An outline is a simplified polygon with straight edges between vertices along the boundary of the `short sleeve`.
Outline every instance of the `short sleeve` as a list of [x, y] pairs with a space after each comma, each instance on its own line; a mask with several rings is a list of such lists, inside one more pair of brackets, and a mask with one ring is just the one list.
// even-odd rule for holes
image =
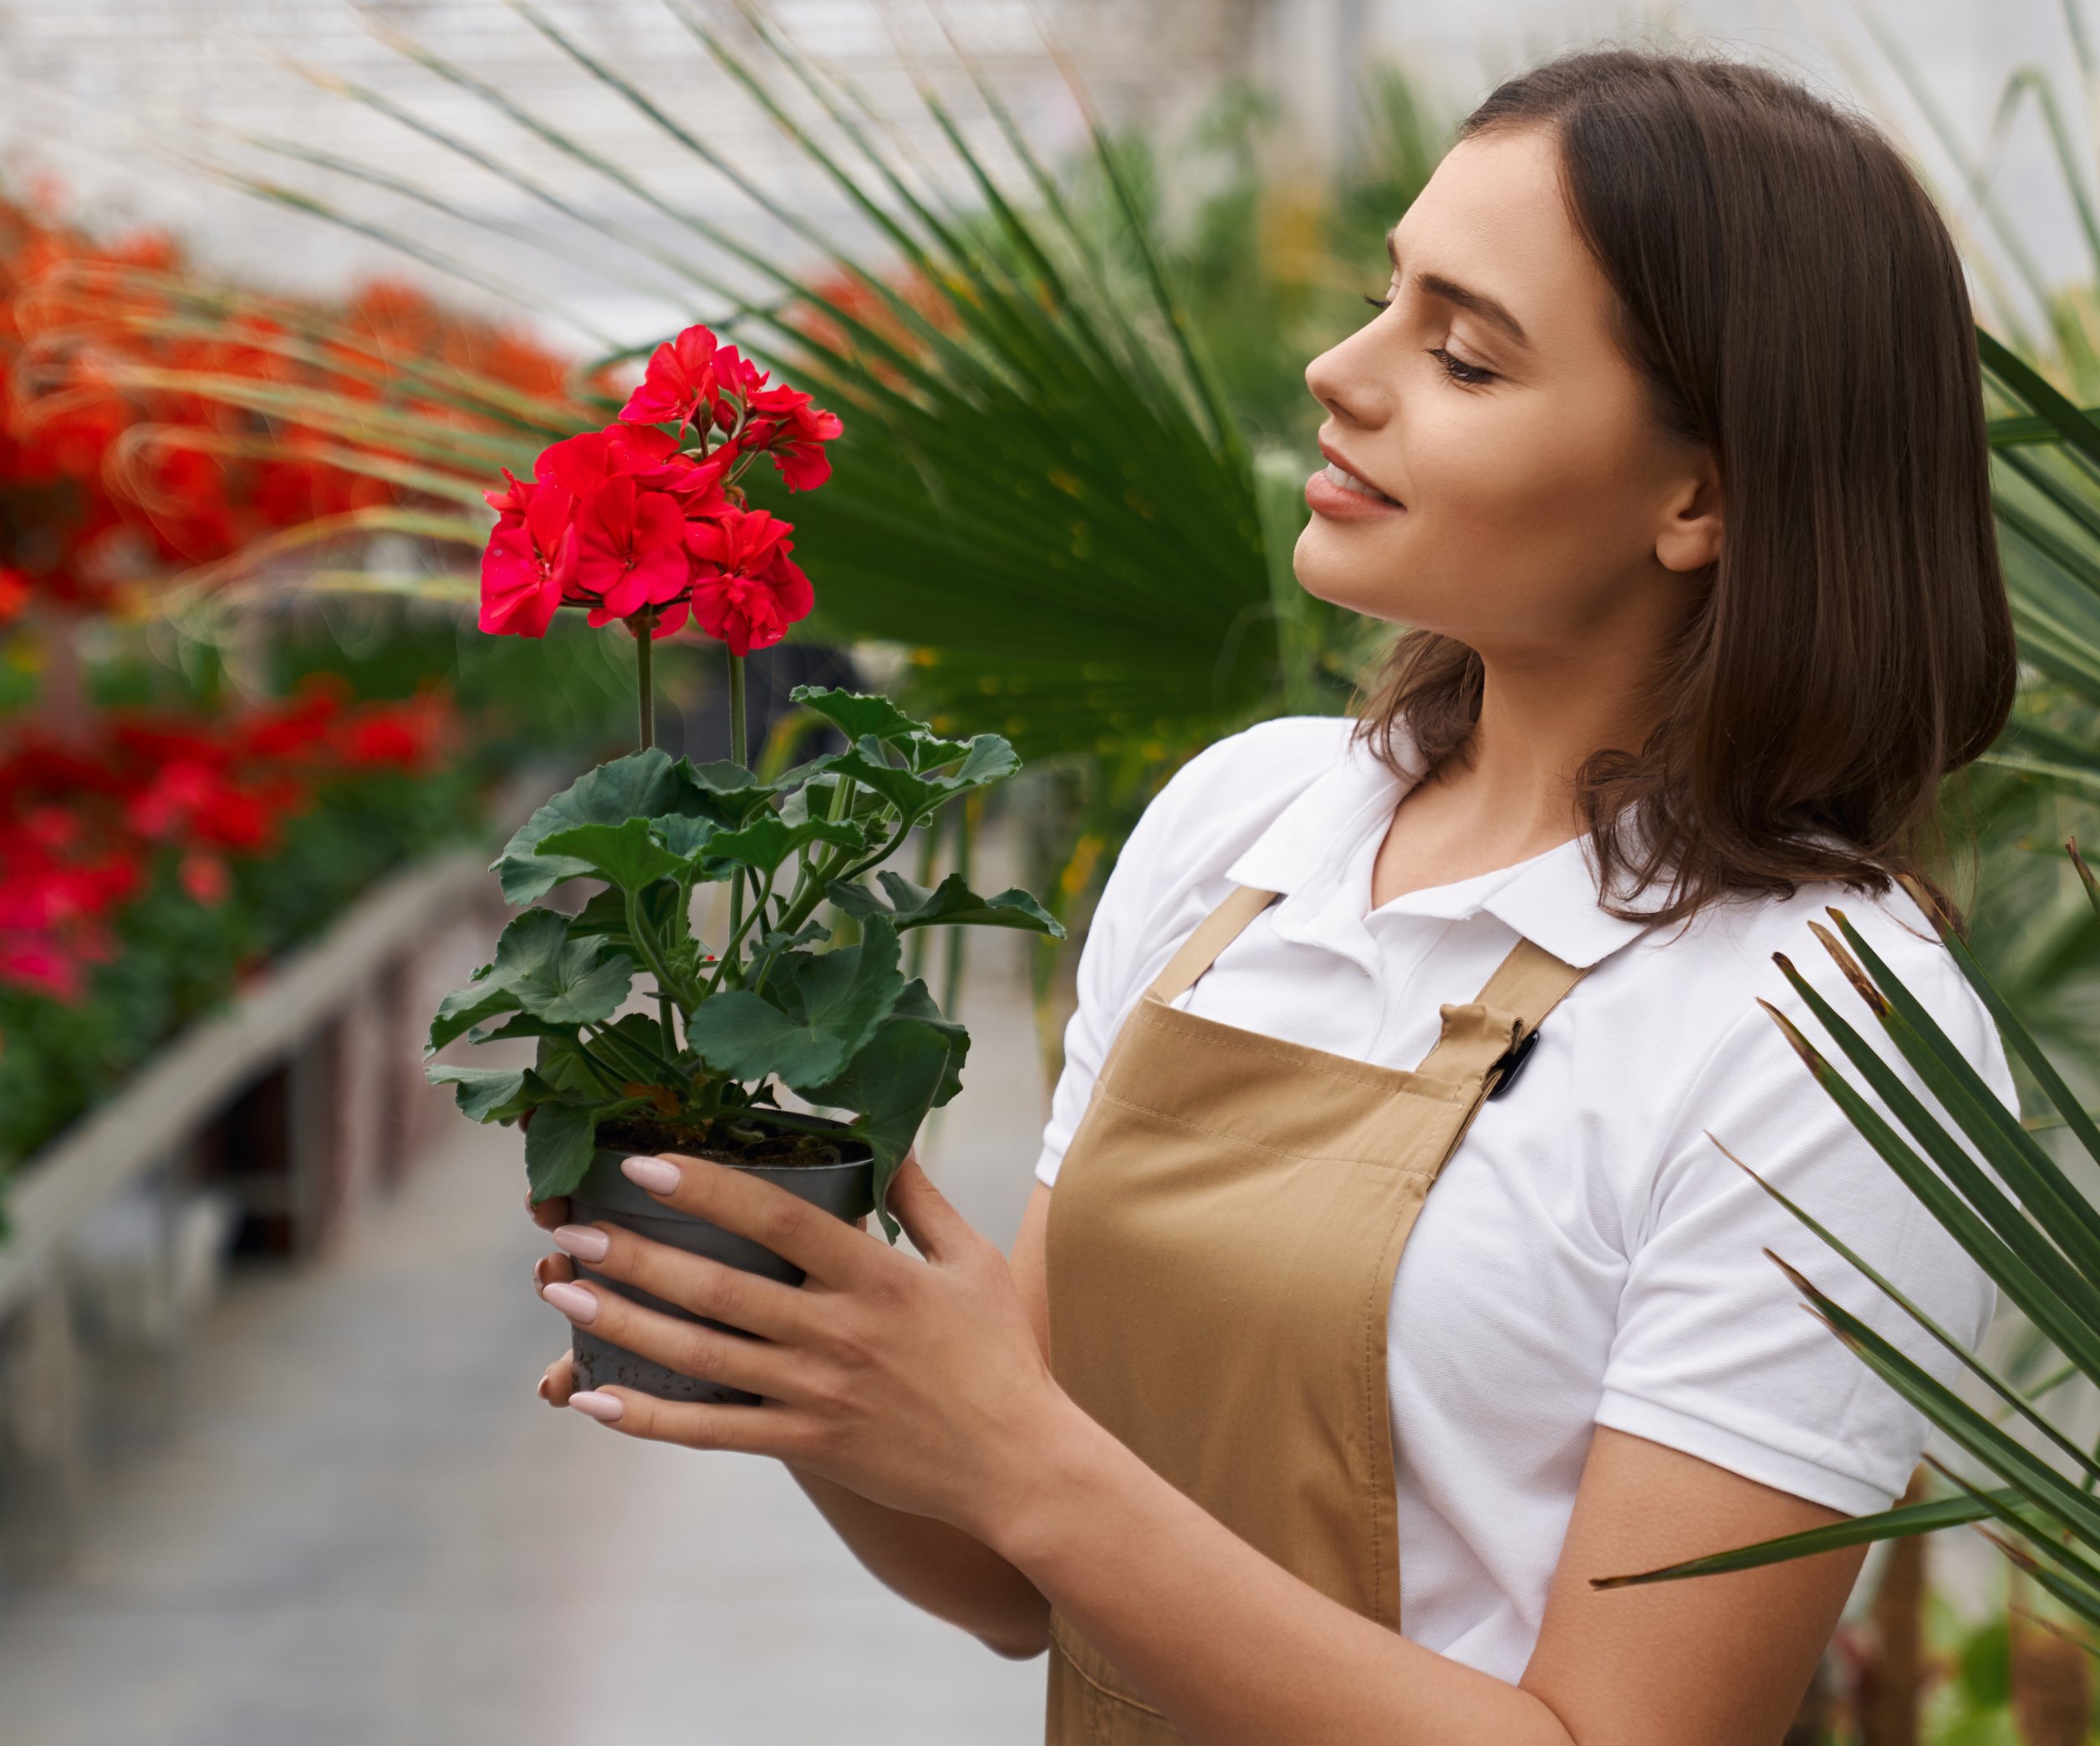
[[1122, 847], [1089, 922], [1075, 973], [1076, 1005], [1063, 1036], [1063, 1060], [1034, 1173], [1042, 1183], [1053, 1185], [1062, 1158], [1085, 1111], [1109, 1045], [1136, 993], [1135, 972], [1142, 967], [1141, 937], [1154, 906], [1162, 871], [1161, 850], [1175, 840], [1174, 821], [1201, 765], [1216, 757], [1230, 740], [1217, 743], [1180, 768], [1149, 803]]
[[[1755, 1480], [1853, 1515], [1884, 1509], [1904, 1491], [1928, 1437], [1928, 1422], [1838, 1340], [1762, 1251], [1769, 1248], [1944, 1382], [1954, 1381], [1959, 1361], [1844, 1258], [1763, 1192], [1707, 1134], [1820, 1221], [1969, 1350], [1982, 1339], [1996, 1309], [1996, 1287], [1847, 1119], [1766, 1013], [1745, 994], [1748, 1013], [1728, 1029], [1688, 1087], [1666, 1138], [1630, 1263], [1595, 1421], [1691, 1453]], [[1880, 911], [1868, 937], [2009, 1109], [2018, 1099], [2001, 1043], [1985, 1009], [1938, 941], [1916, 942]], [[1820, 945], [1804, 930], [1801, 949], [1786, 948], [1792, 962], [1937, 1115], [1939, 1107]], [[1858, 1087], [1864, 1083], [1797, 993], [1776, 971], [1756, 988]]]
[[1035, 1173], [1046, 1184], [1053, 1183], [1065, 1151], [1085, 1112], [1110, 1042], [1146, 983], [1180, 942], [1175, 931], [1195, 925], [1187, 912], [1192, 894], [1222, 897], [1232, 863], [1307, 784], [1334, 765], [1346, 749], [1352, 722], [1345, 717], [1273, 717], [1215, 741], [1177, 769], [1144, 810], [1122, 847], [1088, 926], [1076, 971], [1076, 1007], [1064, 1034], [1064, 1062], [1054, 1093]]

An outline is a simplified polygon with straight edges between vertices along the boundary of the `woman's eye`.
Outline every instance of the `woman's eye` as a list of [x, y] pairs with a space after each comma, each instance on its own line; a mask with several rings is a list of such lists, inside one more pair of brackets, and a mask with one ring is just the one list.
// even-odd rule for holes
[[1392, 300], [1389, 297], [1379, 297], [1363, 293], [1363, 301], [1381, 310], [1390, 307]]
[[1495, 380], [1495, 373], [1482, 367], [1469, 364], [1455, 357], [1443, 347], [1427, 348], [1429, 355], [1436, 359], [1447, 375], [1455, 381], [1467, 385], [1476, 385]]

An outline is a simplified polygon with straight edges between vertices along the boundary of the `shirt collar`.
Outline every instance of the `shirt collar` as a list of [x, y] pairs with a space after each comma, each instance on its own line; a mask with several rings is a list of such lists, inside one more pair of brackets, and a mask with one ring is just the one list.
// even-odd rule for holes
[[[1404, 725], [1395, 722], [1391, 743], [1406, 776], [1397, 775], [1375, 757], [1369, 744], [1350, 737], [1341, 758], [1304, 789], [1226, 870], [1233, 883], [1284, 894], [1279, 911], [1295, 907], [1293, 898], [1319, 899], [1348, 873], [1373, 830], [1381, 835], [1394, 807], [1420, 777], [1423, 767]], [[1649, 922], [1621, 919], [1603, 908], [1586, 834], [1511, 868], [1402, 895], [1378, 911], [1463, 919], [1486, 911], [1555, 957], [1578, 968], [1588, 968], [1648, 929]], [[1623, 906], [1640, 910], [1659, 906], [1667, 896], [1666, 879]], [[1363, 890], [1346, 894], [1358, 918], [1369, 906], [1368, 876]], [[1636, 830], [1629, 848], [1642, 847]]]

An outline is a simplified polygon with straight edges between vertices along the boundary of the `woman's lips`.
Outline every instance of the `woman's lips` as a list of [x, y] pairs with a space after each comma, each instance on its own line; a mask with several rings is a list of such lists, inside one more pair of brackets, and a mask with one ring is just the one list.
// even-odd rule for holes
[[1332, 483], [1323, 468], [1309, 476], [1304, 493], [1308, 508], [1317, 514], [1333, 520], [1358, 520], [1376, 518], [1404, 512], [1404, 506], [1389, 499], [1377, 498]]

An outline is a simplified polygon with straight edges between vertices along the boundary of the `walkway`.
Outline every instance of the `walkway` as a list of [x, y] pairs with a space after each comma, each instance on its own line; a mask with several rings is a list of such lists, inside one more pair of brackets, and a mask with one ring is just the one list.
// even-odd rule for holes
[[[533, 1392], [541, 1366], [563, 1346], [565, 1323], [531, 1294], [529, 1264], [545, 1247], [522, 1215], [516, 1136], [456, 1123], [395, 1199], [369, 1208], [332, 1255], [305, 1271], [241, 1276], [212, 1314], [192, 1354], [191, 1405], [162, 1444], [114, 1475], [70, 1570], [0, 1612], [0, 1735], [12, 1746], [492, 1746], [577, 1738], [615, 1746], [1008, 1746], [1039, 1739], [1042, 1662], [1009, 1663], [895, 1598], [864, 1574], [776, 1464], [634, 1442], [541, 1404]], [[977, 1040], [970, 1090], [924, 1147], [939, 1181], [1003, 1245], [1027, 1197], [1040, 1100], [1017, 942], [993, 938], [975, 954], [966, 1013]]]

